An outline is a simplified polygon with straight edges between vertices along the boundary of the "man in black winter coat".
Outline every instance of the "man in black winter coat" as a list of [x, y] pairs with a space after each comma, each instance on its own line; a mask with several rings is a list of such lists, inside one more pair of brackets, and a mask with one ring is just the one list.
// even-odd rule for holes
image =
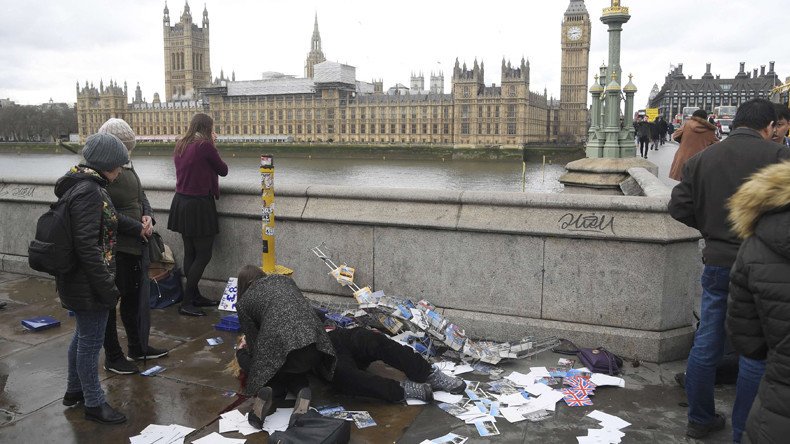
[[[683, 169], [682, 180], [673, 190], [668, 209], [673, 218], [700, 231], [705, 240], [703, 252], [704, 269], [701, 281], [703, 291], [701, 303], [700, 322], [688, 360], [685, 385], [689, 405], [687, 435], [698, 439], [723, 428], [725, 423], [724, 415], [715, 412], [713, 390], [716, 368], [723, 356], [725, 339], [725, 322], [730, 271], [740, 245], [740, 240], [727, 223], [727, 201], [750, 175], [768, 165], [790, 158], [790, 150], [770, 141], [776, 116], [772, 102], [762, 99], [754, 99], [741, 104], [733, 121], [733, 130], [730, 137], [705, 149], [688, 160]], [[755, 374], [761, 376], [764, 362], [742, 357], [736, 399], [732, 416], [734, 441], [739, 442], [756, 390]]]

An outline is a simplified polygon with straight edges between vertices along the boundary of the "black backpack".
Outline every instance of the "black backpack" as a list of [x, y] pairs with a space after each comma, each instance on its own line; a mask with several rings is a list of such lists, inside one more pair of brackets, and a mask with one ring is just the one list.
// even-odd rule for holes
[[30, 242], [28, 250], [28, 264], [34, 270], [44, 272], [56, 277], [72, 272], [76, 267], [76, 261], [71, 231], [71, 223], [69, 211], [68, 197], [76, 186], [70, 189], [56, 202], [50, 205], [50, 209], [38, 218], [35, 238]]

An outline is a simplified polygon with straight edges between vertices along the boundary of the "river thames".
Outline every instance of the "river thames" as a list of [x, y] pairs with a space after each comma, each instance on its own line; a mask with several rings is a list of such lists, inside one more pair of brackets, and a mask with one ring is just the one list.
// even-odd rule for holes
[[[318, 159], [275, 157], [276, 185], [336, 185], [363, 188], [371, 187], [440, 189], [445, 190], [503, 191], [521, 192], [522, 188], [522, 164], [518, 161], [422, 160], [342, 159]], [[71, 154], [52, 154], [32, 153], [28, 154], [0, 153], [0, 177], [58, 178], [79, 161], [79, 156]], [[546, 164], [544, 169], [542, 164], [527, 163], [526, 188], [532, 192], [547, 193], [561, 191], [562, 187], [557, 178], [565, 171], [562, 164]], [[133, 163], [143, 183], [148, 179], [156, 178], [175, 181], [175, 171], [171, 156], [132, 155]], [[229, 176], [220, 180], [227, 183], [260, 182], [258, 158], [254, 157], [223, 157], [229, 167]]]
[[[376, 187], [395, 188], [414, 188], [452, 190], [522, 192], [522, 165], [520, 161], [425, 160], [343, 159], [315, 159], [275, 156], [276, 180], [277, 185], [335, 185], [362, 188]], [[35, 153], [18, 154], [14, 153], [0, 153], [0, 177], [58, 178], [79, 161], [79, 156], [73, 154]], [[557, 160], [544, 166], [540, 163], [528, 163], [526, 167], [526, 191], [540, 193], [560, 192], [564, 187], [557, 181], [564, 172], [564, 166], [567, 160]], [[143, 183], [148, 179], [163, 179], [175, 182], [175, 171], [171, 157], [164, 155], [145, 155], [141, 152], [132, 156], [135, 167]], [[221, 179], [221, 183], [259, 183], [258, 158], [222, 156], [229, 166], [229, 176]], [[650, 151], [649, 160], [659, 167], [659, 177], [668, 187], [676, 184], [666, 176], [678, 144], [668, 143], [658, 151]]]

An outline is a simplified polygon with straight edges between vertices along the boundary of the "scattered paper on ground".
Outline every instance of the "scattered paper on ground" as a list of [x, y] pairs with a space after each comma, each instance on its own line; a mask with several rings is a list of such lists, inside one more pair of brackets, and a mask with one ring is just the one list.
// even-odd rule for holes
[[204, 437], [197, 440], [193, 441], [192, 440], [193, 444], [243, 444], [246, 442], [246, 438], [239, 439], [229, 438], [224, 437], [216, 432], [212, 432], [212, 433]]
[[129, 437], [131, 444], [179, 444], [183, 443], [183, 438], [196, 429], [175, 424], [165, 425], [151, 424], [141, 431], [140, 435]]

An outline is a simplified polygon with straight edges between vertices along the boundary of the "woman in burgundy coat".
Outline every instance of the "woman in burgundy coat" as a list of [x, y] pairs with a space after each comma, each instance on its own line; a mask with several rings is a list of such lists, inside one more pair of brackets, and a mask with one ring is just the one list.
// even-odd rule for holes
[[206, 316], [198, 307], [217, 305], [218, 301], [206, 298], [199, 294], [198, 284], [207, 265], [211, 259], [214, 239], [219, 230], [215, 200], [219, 198], [218, 176], [226, 176], [229, 168], [221, 158], [215, 146], [216, 134], [213, 130], [213, 119], [206, 114], [198, 113], [192, 119], [187, 133], [177, 142], [174, 153], [174, 160], [176, 172], [176, 193], [172, 201], [168, 221], [168, 229], [180, 233], [183, 241], [184, 249], [183, 267], [186, 278], [183, 301], [179, 310], [179, 314], [191, 316]]

